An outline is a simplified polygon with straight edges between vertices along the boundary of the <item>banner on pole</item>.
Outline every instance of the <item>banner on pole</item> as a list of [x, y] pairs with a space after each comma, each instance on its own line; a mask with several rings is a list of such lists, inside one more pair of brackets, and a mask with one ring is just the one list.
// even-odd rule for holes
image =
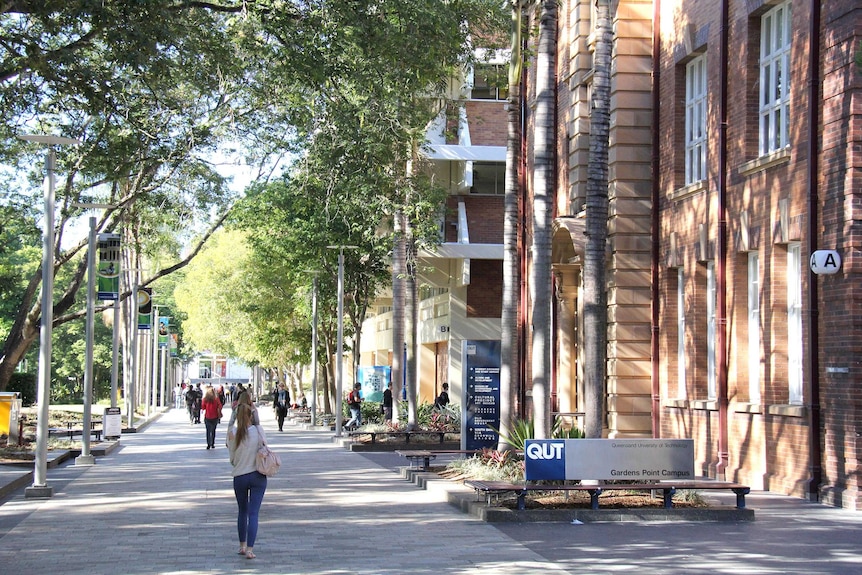
[[138, 293], [138, 329], [144, 330], [148, 330], [151, 328], [152, 316], [152, 288], [139, 288]]
[[98, 239], [98, 251], [99, 259], [96, 276], [97, 282], [97, 298], [102, 301], [117, 300], [119, 295], [120, 261], [121, 251], [119, 234], [99, 234]]
[[170, 318], [166, 316], [161, 316], [163, 317], [159, 317], [159, 321], [158, 344], [159, 348], [168, 348], [169, 342], [169, 320]]

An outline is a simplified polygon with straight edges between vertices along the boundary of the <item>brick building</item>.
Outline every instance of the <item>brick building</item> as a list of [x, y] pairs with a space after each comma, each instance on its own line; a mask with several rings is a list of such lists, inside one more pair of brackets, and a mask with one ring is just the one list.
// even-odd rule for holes
[[[809, 0], [700, 2], [686, 0], [660, 2], [659, 39], [656, 197], [660, 222], [658, 265], [659, 351], [661, 408], [658, 414], [662, 435], [695, 437], [698, 466], [705, 475], [724, 475], [763, 489], [823, 500], [844, 507], [859, 508], [859, 438], [862, 425], [862, 292], [860, 286], [862, 167], [862, 71], [855, 60], [862, 38], [862, 4], [854, 0], [815, 2]], [[836, 250], [844, 262], [834, 275], [815, 275], [807, 266], [813, 250]]]

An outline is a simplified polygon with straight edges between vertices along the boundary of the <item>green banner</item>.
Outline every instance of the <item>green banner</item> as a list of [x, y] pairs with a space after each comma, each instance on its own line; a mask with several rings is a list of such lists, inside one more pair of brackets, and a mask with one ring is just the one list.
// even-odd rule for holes
[[138, 291], [138, 329], [144, 330], [148, 330], [151, 328], [152, 316], [152, 288], [140, 288]]
[[169, 317], [159, 317], [159, 323], [158, 344], [159, 348], [167, 348], [169, 344]]
[[117, 300], [119, 295], [120, 265], [121, 250], [120, 243], [120, 236], [116, 234], [100, 234], [98, 240], [98, 253], [99, 259], [96, 276], [97, 284], [97, 298], [104, 301], [109, 300]]

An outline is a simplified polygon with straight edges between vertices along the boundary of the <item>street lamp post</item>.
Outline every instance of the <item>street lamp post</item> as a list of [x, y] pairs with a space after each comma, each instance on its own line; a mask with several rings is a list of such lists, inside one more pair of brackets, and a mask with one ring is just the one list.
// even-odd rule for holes
[[[91, 455], [90, 442], [90, 434], [85, 431], [91, 428], [93, 395], [93, 366], [95, 295], [95, 257], [97, 242], [96, 217], [92, 216], [89, 219], [89, 230], [87, 260], [87, 273], [88, 277], [86, 301], [85, 348], [85, 361], [83, 415], [82, 452], [75, 460], [75, 465], [95, 465], [95, 458]], [[92, 209], [104, 209], [116, 207], [111, 204], [85, 203], [74, 202], [73, 207]]]
[[46, 180], [44, 192], [44, 209], [43, 236], [40, 347], [38, 370], [39, 384], [37, 392], [37, 398], [39, 409], [37, 419], [37, 444], [35, 454], [34, 479], [31, 487], [25, 489], [25, 497], [35, 497], [48, 498], [53, 496], [53, 488], [47, 485], [47, 450], [52, 348], [54, 265], [53, 253], [54, 249], [55, 160], [56, 156], [54, 146], [80, 144], [78, 139], [46, 135], [23, 135], [22, 140], [47, 145], [48, 149], [46, 156]]
[[358, 246], [350, 245], [334, 245], [326, 247], [339, 250], [338, 267], [338, 277], [337, 292], [338, 296], [337, 313], [338, 324], [337, 329], [337, 350], [336, 365], [337, 369], [336, 384], [336, 422], [335, 437], [341, 437], [342, 425], [342, 408], [343, 372], [343, 310], [344, 288], [344, 249], [358, 249]]
[[311, 411], [311, 424], [313, 428], [317, 423], [317, 406], [318, 368], [317, 359], [318, 337], [318, 312], [317, 289], [317, 272], [313, 277], [312, 312], [312, 350], [311, 354], [312, 358], [312, 400], [310, 405]]
[[94, 337], [95, 261], [96, 229], [96, 218], [92, 215], [89, 219], [89, 231], [87, 261], [87, 271], [88, 277], [86, 307], [85, 342], [85, 372], [83, 406], [82, 452], [75, 460], [75, 465], [95, 465], [95, 458], [91, 455], [90, 444], [91, 411], [93, 390], [93, 355]]
[[317, 423], [317, 415], [316, 411], [317, 405], [317, 391], [318, 383], [317, 374], [318, 368], [317, 359], [318, 337], [318, 314], [317, 285], [319, 271], [311, 270], [306, 270], [307, 273], [313, 274], [312, 293], [312, 336], [311, 359], [312, 381], [312, 399], [310, 403], [311, 417], [311, 424], [313, 428]]

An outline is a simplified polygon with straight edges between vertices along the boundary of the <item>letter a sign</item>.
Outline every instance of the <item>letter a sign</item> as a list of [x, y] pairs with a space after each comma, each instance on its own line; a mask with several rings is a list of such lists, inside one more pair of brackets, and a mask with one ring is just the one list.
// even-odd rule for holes
[[841, 268], [841, 256], [836, 250], [817, 250], [812, 253], [810, 257], [810, 268], [815, 274], [822, 275], [834, 274]]

